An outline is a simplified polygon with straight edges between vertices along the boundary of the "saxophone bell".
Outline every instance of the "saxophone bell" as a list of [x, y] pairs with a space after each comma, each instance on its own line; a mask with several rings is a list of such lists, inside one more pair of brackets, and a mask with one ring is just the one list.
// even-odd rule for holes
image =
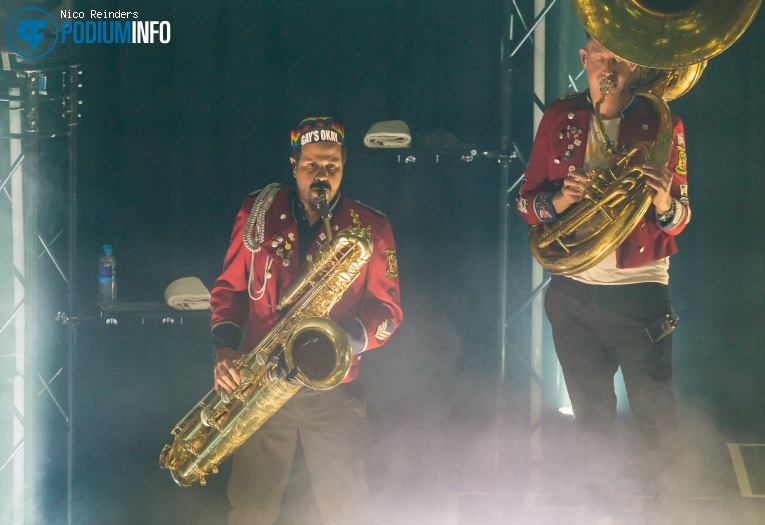
[[316, 390], [326, 390], [338, 385], [345, 377], [350, 370], [352, 359], [351, 345], [345, 332], [338, 324], [328, 318], [321, 317], [304, 318], [295, 325], [285, 343], [284, 364], [288, 375], [292, 375], [296, 370], [293, 381], [303, 386]]

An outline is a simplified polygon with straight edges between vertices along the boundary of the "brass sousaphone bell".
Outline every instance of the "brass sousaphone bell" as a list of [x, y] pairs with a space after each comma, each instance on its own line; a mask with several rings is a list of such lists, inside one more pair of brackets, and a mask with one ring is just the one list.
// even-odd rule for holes
[[[736, 41], [749, 26], [763, 0], [745, 0], [726, 2], [715, 0], [572, 0], [573, 8], [586, 31], [604, 47], [624, 60], [638, 64], [631, 82], [633, 88], [655, 106], [666, 126], [671, 126], [671, 114], [665, 102], [680, 97], [693, 87], [700, 77], [709, 59], [721, 53]], [[607, 257], [631, 232], [650, 205], [653, 195], [639, 169], [629, 168], [628, 158], [623, 157], [605, 174], [597, 174], [598, 182], [582, 201], [571, 207], [561, 219], [552, 224], [543, 223], [533, 226], [529, 232], [532, 253], [544, 269], [553, 274], [570, 275], [593, 267]], [[668, 162], [666, 143], [672, 128], [663, 130], [647, 158], [660, 163]]]

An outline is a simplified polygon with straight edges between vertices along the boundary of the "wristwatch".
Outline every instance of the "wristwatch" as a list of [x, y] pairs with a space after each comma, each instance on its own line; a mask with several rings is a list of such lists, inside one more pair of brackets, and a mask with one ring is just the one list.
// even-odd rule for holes
[[668, 210], [662, 214], [657, 216], [657, 219], [662, 222], [666, 222], [673, 218], [675, 213], [675, 201], [673, 198], [670, 206]]

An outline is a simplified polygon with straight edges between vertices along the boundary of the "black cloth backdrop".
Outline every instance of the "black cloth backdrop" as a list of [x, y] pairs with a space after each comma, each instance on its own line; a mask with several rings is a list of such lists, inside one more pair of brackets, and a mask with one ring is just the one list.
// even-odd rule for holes
[[[351, 153], [346, 182], [356, 197], [383, 208], [381, 198], [396, 195], [375, 163], [364, 164], [354, 158], [370, 125], [379, 120], [404, 119], [414, 131], [438, 128], [490, 149], [499, 125], [495, 109], [498, 101], [498, 9], [468, 7], [456, 1], [427, 9], [406, 3], [330, 2], [300, 6], [270, 1], [201, 3], [137, 2], [133, 8], [143, 18], [172, 21], [172, 43], [167, 45], [126, 46], [82, 46], [85, 80], [80, 156], [84, 229], [95, 232], [94, 242], [81, 244], [93, 257], [101, 242], [112, 241], [119, 258], [124, 298], [155, 293], [179, 273], [199, 274], [209, 284], [219, 266], [238, 205], [246, 194], [274, 180], [289, 184], [289, 130], [307, 115], [330, 114], [345, 124]], [[88, 3], [87, 8], [108, 8], [107, 2]], [[428, 196], [397, 196], [419, 202]], [[133, 249], [132, 241], [147, 248]], [[114, 232], [126, 232], [117, 239]]]

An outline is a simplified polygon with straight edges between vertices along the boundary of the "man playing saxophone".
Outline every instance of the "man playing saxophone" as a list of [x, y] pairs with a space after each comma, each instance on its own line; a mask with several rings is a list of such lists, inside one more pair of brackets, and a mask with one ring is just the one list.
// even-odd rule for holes
[[[677, 251], [675, 237], [688, 224], [691, 214], [688, 202], [684, 130], [680, 119], [672, 116], [669, 161], [666, 165], [648, 159], [636, 160], [653, 195], [635, 229], [615, 249], [594, 266], [565, 275], [553, 275], [545, 299], [545, 309], [552, 327], [554, 342], [572, 404], [576, 425], [575, 476], [571, 486], [585, 487], [596, 500], [616, 496], [620, 488], [615, 481], [619, 459], [614, 453], [616, 410], [614, 375], [621, 367], [631, 408], [647, 447], [642, 466], [628, 469], [639, 476], [653, 494], [659, 491], [662, 466], [670, 465], [670, 446], [677, 412], [671, 382], [672, 329], [675, 321], [668, 292], [669, 257]], [[563, 97], [550, 104], [541, 120], [516, 204], [520, 216], [531, 225], [557, 223], [580, 204], [592, 184], [592, 170], [612, 166], [619, 155], [638, 143], [656, 141], [661, 130], [658, 112], [641, 97], [636, 97], [628, 82], [635, 66], [616, 56], [587, 34], [586, 47], [578, 51], [590, 86], [584, 92]], [[602, 124], [600, 128], [595, 110], [598, 100]]]
[[246, 197], [237, 217], [221, 274], [211, 292], [212, 336], [215, 355], [214, 375], [215, 389], [232, 393], [241, 381], [235, 362], [241, 355], [238, 350], [251, 351], [271, 330], [284, 315], [277, 307], [285, 292], [317, 256], [318, 250], [344, 228], [353, 227], [369, 231], [373, 246], [371, 258], [331, 310], [329, 316], [345, 330], [351, 343], [353, 358], [350, 371], [342, 384], [330, 390], [316, 391], [303, 387], [235, 452], [228, 490], [230, 503], [229, 524], [234, 525], [272, 524], [278, 519], [297, 450], [301, 449], [310, 475], [313, 492], [324, 524], [331, 525], [341, 523], [364, 524], [368, 499], [364, 461], [363, 423], [366, 411], [361, 388], [355, 381], [361, 352], [383, 345], [402, 321], [395, 242], [386, 216], [340, 193], [346, 156], [344, 128], [331, 117], [313, 117], [304, 120], [291, 132], [291, 164], [296, 186], [283, 188], [273, 184]]

